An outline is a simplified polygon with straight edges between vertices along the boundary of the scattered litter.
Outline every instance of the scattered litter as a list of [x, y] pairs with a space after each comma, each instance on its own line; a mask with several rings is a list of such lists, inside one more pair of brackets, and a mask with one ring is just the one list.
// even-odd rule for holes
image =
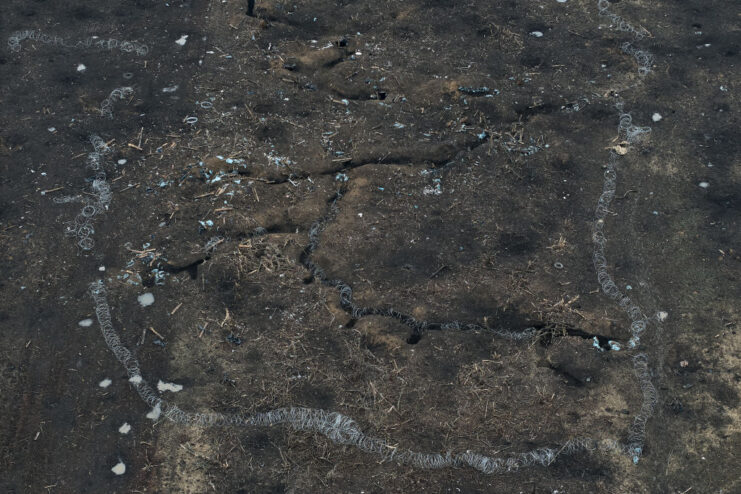
[[241, 345], [242, 343], [242, 339], [236, 336], [232, 333], [230, 333], [226, 338], [226, 340], [234, 344], [235, 345]]
[[111, 468], [111, 471], [116, 475], [123, 475], [126, 471], [126, 467], [124, 463], [120, 461], [115, 466]]
[[146, 414], [146, 418], [153, 420], [158, 420], [161, 414], [161, 407], [160, 403], [157, 403], [152, 409], [151, 411]]
[[154, 302], [154, 295], [150, 293], [145, 293], [141, 295], [137, 297], [137, 299], [139, 303], [142, 307], [146, 307], [152, 305]]
[[112, 380], [108, 378], [106, 378], [99, 382], [99, 387], [103, 388], [107, 388], [108, 387], [112, 384]]
[[335, 176], [335, 180], [338, 181], [343, 182], [347, 182], [349, 179], [349, 177], [344, 173], [339, 173]]
[[89, 327], [93, 324], [93, 320], [89, 318], [87, 319], [85, 319], [78, 322], [78, 325], [82, 327]]
[[84, 72], [86, 69], [86, 67], [83, 63], [78, 64], [76, 71], [77, 70], [79, 72]]
[[188, 37], [188, 35], [182, 35], [180, 38], [175, 41], [175, 43], [181, 46], [183, 46], [186, 44]]
[[118, 428], [119, 433], [124, 434], [124, 435], [129, 433], [131, 429], [131, 426], [127, 423], [126, 422]]
[[629, 149], [628, 144], [627, 142], [623, 142], [621, 143], [616, 145], [611, 148], [614, 152], [621, 156], [627, 154]]
[[663, 118], [661, 114], [657, 113], [654, 113], [652, 116], [653, 123], [654, 122], [659, 122]]
[[423, 191], [424, 196], [425, 195], [441, 195], [442, 193], [441, 180], [438, 178], [434, 179], [433, 178], [434, 186], [426, 186]]
[[161, 392], [167, 391], [174, 392], [178, 392], [182, 390], [183, 386], [179, 384], [162, 382], [164, 381], [159, 380], [157, 385], [157, 389]]
[[[473, 96], [478, 96], [485, 95], [490, 93], [490, 89], [486, 86], [478, 87], [473, 87], [459, 86], [457, 91]], [[498, 90], [494, 90], [497, 95], [499, 92]]]
[[597, 336], [594, 336], [593, 339], [593, 347], [599, 350], [600, 351], [604, 351], [604, 350], [601, 346], [599, 340]]

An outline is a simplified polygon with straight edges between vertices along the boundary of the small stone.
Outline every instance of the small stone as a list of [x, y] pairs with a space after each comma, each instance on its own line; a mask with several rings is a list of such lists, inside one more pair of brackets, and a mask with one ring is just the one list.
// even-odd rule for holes
[[126, 471], [126, 467], [124, 463], [120, 461], [115, 466], [111, 468], [111, 471], [116, 475], [123, 475]]
[[654, 113], [652, 116], [653, 123], [654, 122], [659, 122], [663, 118], [661, 114], [657, 113]]
[[141, 295], [137, 297], [137, 299], [141, 306], [144, 307], [152, 305], [154, 302], [154, 298], [153, 294], [149, 293], [145, 293]]
[[709, 182], [703, 181], [699, 183], [698, 186], [705, 189], [709, 187]]
[[183, 46], [186, 44], [188, 37], [188, 35], [182, 35], [180, 38], [175, 41], [175, 43], [181, 46]]
[[99, 387], [103, 388], [107, 388], [108, 387], [112, 384], [112, 380], [108, 378], [106, 378], [99, 382]]
[[155, 420], [159, 419], [159, 418], [161, 414], [161, 407], [159, 403], [157, 403], [153, 409], [148, 413], [147, 412], [146, 416], [148, 419]]
[[161, 392], [167, 391], [174, 392], [178, 392], [182, 390], [183, 386], [179, 384], [162, 382], [164, 381], [160, 380], [157, 385], [157, 389]]
[[120, 432], [118, 433], [124, 434], [124, 435], [129, 433], [131, 429], [131, 426], [127, 423], [126, 422], [120, 426], [118, 430]]

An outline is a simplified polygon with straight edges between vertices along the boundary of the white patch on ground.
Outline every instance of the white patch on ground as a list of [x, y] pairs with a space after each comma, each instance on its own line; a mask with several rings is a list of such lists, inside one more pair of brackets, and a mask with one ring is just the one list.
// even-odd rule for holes
[[93, 324], [93, 320], [89, 318], [87, 319], [85, 319], [78, 322], [78, 325], [82, 327], [89, 327]]
[[129, 380], [129, 382], [134, 384], [138, 384], [142, 382], [142, 377], [139, 375], [134, 375], [136, 376], [132, 376]]
[[710, 184], [709, 183], [709, 182], [704, 181], [697, 184], [702, 188], [708, 188]]
[[183, 46], [186, 44], [188, 37], [188, 35], [182, 35], [180, 38], [175, 41], [175, 43], [181, 46]]
[[657, 113], [654, 113], [652, 116], [652, 118], [653, 122], [657, 122], [661, 120], [663, 118], [661, 114]]
[[533, 31], [529, 33], [532, 36], [538, 38], [542, 37], [545, 35], [540, 31]]
[[124, 423], [118, 430], [120, 434], [127, 434], [130, 432], [131, 428], [131, 427], [128, 423]]
[[101, 266], [97, 269], [101, 272], [104, 272], [106, 270], [105, 266]]
[[137, 299], [141, 306], [144, 307], [152, 305], [154, 302], [154, 295], [150, 293], [145, 293], [141, 295], [137, 297]]
[[84, 64], [80, 63], [77, 67], [77, 71], [80, 72], [84, 72], [86, 70], [86, 66]]
[[157, 403], [153, 409], [148, 413], [146, 414], [146, 418], [153, 420], [158, 420], [161, 414], [161, 408], [159, 403]]
[[120, 461], [115, 466], [111, 468], [111, 471], [116, 475], [123, 475], [126, 471], [126, 467], [124, 463]]
[[103, 388], [107, 388], [108, 387], [112, 384], [112, 380], [108, 378], [106, 378], [99, 382], [99, 387]]
[[160, 392], [169, 391], [174, 392], [178, 392], [182, 390], [183, 386], [178, 384], [172, 383], [166, 383], [161, 380], [158, 381], [157, 387]]
[[661, 322], [664, 322], [668, 317], [668, 312], [664, 311], [658, 311], [656, 315], [657, 319]]

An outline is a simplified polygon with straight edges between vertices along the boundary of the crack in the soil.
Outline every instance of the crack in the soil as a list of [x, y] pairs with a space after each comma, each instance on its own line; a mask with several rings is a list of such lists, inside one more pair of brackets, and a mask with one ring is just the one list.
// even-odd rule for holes
[[[329, 222], [336, 218], [339, 211], [337, 204], [344, 194], [344, 189], [339, 189], [329, 201], [329, 212], [313, 223], [309, 231], [309, 243], [302, 251], [299, 261], [310, 273], [313, 278], [317, 279], [324, 285], [334, 287], [339, 293], [340, 305], [352, 318], [351, 325], [361, 318], [374, 315], [396, 319], [411, 329], [411, 334], [406, 340], [408, 344], [415, 344], [419, 342], [426, 331], [456, 330], [461, 331], [479, 331], [491, 333], [501, 337], [517, 341], [541, 337], [541, 342], [547, 346], [557, 337], [573, 336], [596, 341], [600, 348], [607, 351], [611, 349], [610, 342], [614, 340], [605, 336], [587, 332], [579, 328], [564, 324], [557, 325], [539, 322], [518, 330], [512, 330], [456, 321], [440, 322], [432, 322], [421, 320], [392, 308], [363, 307], [355, 303], [351, 286], [343, 280], [329, 278], [323, 268], [311, 260], [311, 256], [319, 246], [319, 236]], [[311, 283], [311, 277], [304, 282]]]

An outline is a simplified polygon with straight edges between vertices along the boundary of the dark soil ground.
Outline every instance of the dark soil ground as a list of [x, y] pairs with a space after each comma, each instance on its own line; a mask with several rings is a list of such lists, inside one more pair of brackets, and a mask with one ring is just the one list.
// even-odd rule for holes
[[[119, 51], [73, 50], [26, 40], [20, 52], [0, 51], [0, 491], [9, 493], [190, 492], [318, 492], [741, 493], [741, 336], [738, 328], [741, 293], [741, 170], [738, 128], [738, 5], [725, 1], [619, 0], [611, 9], [651, 33], [641, 44], [657, 58], [652, 73], [641, 79], [635, 61], [619, 49], [630, 35], [611, 29], [592, 0], [469, 1], [257, 1], [254, 16], [246, 16], [246, 1], [81, 1], [5, 0], [0, 7], [0, 39], [20, 29], [36, 29], [71, 40], [95, 36], [143, 42], [151, 48], [145, 57]], [[97, 327], [77, 324], [96, 315], [87, 285], [105, 279], [116, 330], [138, 357], [147, 380], [181, 383], [183, 391], [164, 394], [184, 409], [251, 413], [289, 405], [322, 408], [352, 416], [367, 432], [403, 447], [432, 452], [472, 450], [496, 456], [554, 446], [579, 436], [624, 440], [642, 397], [626, 350], [630, 320], [600, 291], [592, 263], [591, 227], [610, 147], [618, 145], [614, 92], [619, 92], [637, 125], [652, 126], [652, 133], [619, 159], [617, 194], [605, 227], [610, 272], [652, 321], [642, 341], [659, 398], [639, 463], [617, 454], [563, 455], [553, 465], [488, 476], [471, 469], [417, 470], [287, 428], [202, 428], [151, 420]], [[310, 225], [327, 215], [339, 190], [341, 195], [310, 260], [352, 286], [357, 304], [396, 310], [427, 321], [458, 321], [520, 332], [531, 325], [543, 329], [536, 341], [514, 342], [483, 331], [430, 330], [418, 335], [397, 319], [371, 316], [354, 319], [343, 309], [336, 290], [311, 276], [306, 267]], [[109, 210], [95, 217], [92, 252], [81, 251], [64, 230], [80, 211], [81, 203], [54, 203], [55, 198], [89, 193], [89, 135], [98, 134], [113, 150], [104, 165], [114, 194]], [[114, 119], [100, 117], [100, 102], [117, 86], [133, 86], [133, 97], [114, 103]], [[622, 351], [598, 351], [594, 338], [621, 343]], [[155, 304], [142, 308], [136, 297], [152, 292]], [[122, 460], [126, 473], [117, 477], [110, 469]], [[653, 315], [667, 312], [663, 325]]]

